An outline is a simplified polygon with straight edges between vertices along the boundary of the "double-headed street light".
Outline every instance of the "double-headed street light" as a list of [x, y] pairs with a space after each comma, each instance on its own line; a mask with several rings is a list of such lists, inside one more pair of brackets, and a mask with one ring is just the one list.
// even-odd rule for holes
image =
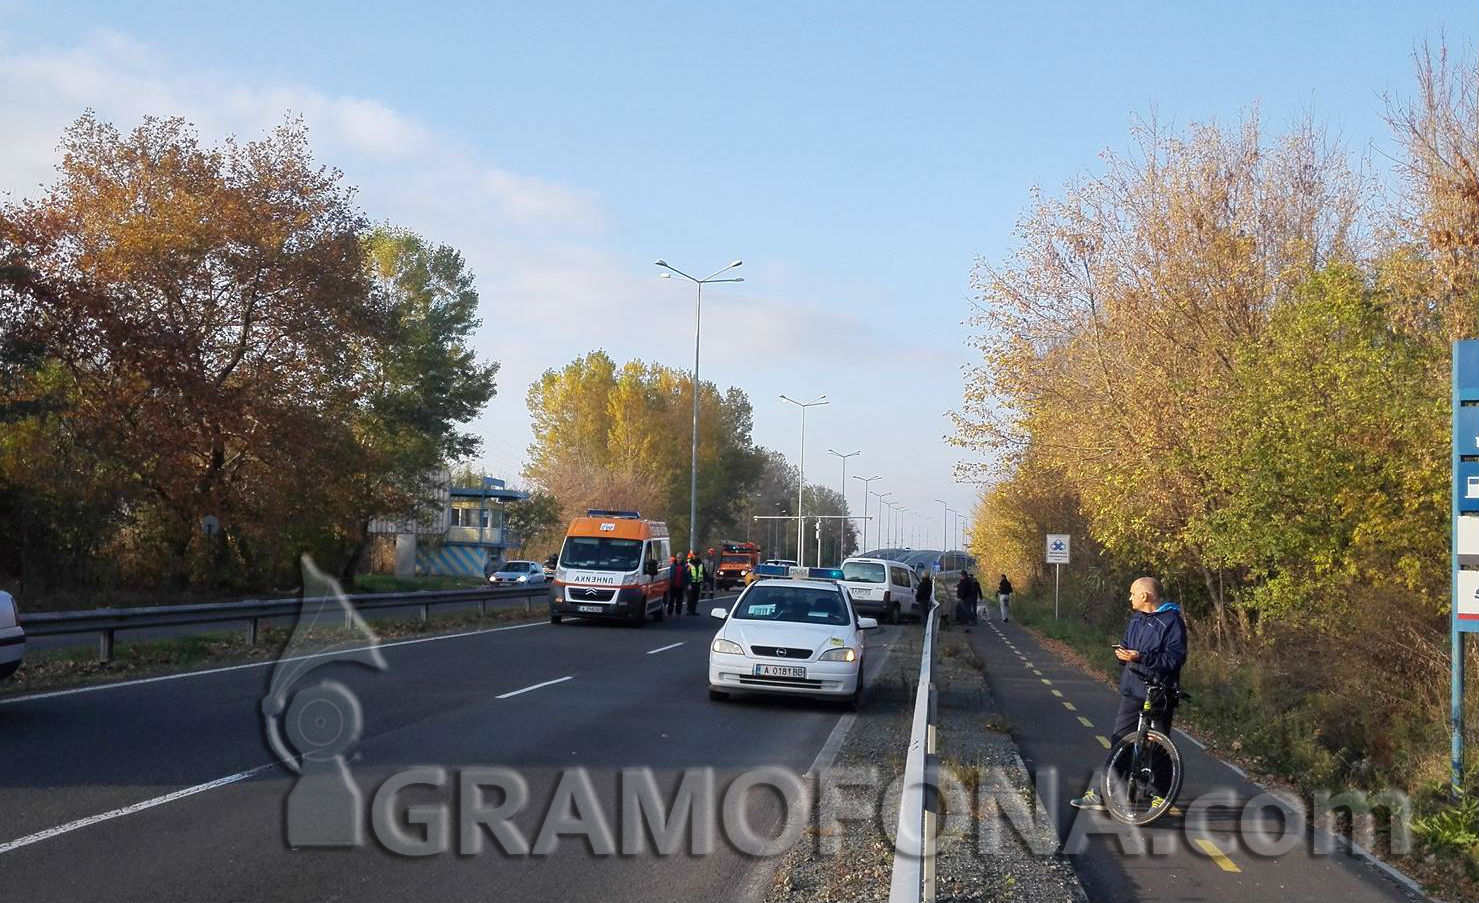
[[804, 566], [804, 547], [803, 534], [804, 520], [802, 507], [804, 486], [805, 425], [806, 419], [806, 412], [809, 407], [829, 404], [826, 395], [821, 395], [809, 402], [801, 402], [781, 393], [780, 398], [801, 408], [801, 430], [800, 457], [798, 461], [798, 489], [797, 522], [798, 566]]
[[868, 488], [870, 483], [881, 479], [880, 475], [866, 478], [859, 476], [854, 476], [854, 479], [858, 479], [863, 482], [865, 488], [863, 520], [863, 531], [862, 550], [865, 554], [869, 549], [867, 540], [869, 519], [868, 515], [869, 511], [869, 497], [870, 493]]
[[712, 283], [736, 283], [744, 281], [743, 277], [715, 278], [726, 272], [742, 265], [742, 260], [736, 260], [707, 277], [702, 279], [696, 278], [673, 267], [660, 258], [654, 264], [671, 272], [661, 274], [662, 278], [670, 278], [675, 274], [695, 284], [697, 290], [695, 312], [695, 354], [692, 378], [692, 424], [689, 551], [699, 548], [696, 536], [697, 522], [697, 478], [699, 431], [699, 362], [702, 286]]

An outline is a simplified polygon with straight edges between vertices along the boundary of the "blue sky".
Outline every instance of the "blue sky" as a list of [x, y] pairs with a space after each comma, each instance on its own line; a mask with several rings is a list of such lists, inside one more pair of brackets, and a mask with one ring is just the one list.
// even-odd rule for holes
[[1000, 261], [1012, 248], [1012, 228], [1035, 184], [1049, 191], [1095, 165], [1102, 149], [1124, 147], [1131, 114], [1155, 108], [1163, 121], [1229, 120], [1255, 101], [1273, 132], [1310, 110], [1383, 175], [1391, 168], [1381, 94], [1410, 91], [1412, 46], [1425, 37], [1472, 49], [1479, 5], [1466, 3], [656, 3], [422, 4], [260, 3], [217, 8], [197, 3], [72, 4], [0, 0], [0, 98], [11, 132], [0, 145], [0, 189], [23, 195], [47, 178], [59, 129], [88, 105], [125, 127], [146, 113], [187, 115], [208, 136], [257, 133], [292, 110], [308, 120], [320, 158], [343, 169], [367, 212], [463, 249], [479, 277], [485, 325], [478, 346], [504, 364], [500, 394], [480, 423], [490, 471], [515, 471], [529, 439], [523, 392], [538, 373], [596, 347], [686, 367], [691, 358], [692, 292], [655, 277], [654, 258], [706, 273], [742, 256], [746, 281], [706, 295], [703, 377], [747, 389], [755, 406], [756, 441], [796, 454], [797, 412], [775, 396], [827, 393], [835, 403], [809, 417], [807, 474], [836, 483], [838, 466], [825, 449], [864, 450], [849, 469], [874, 473], [911, 508], [938, 518], [940, 497], [967, 511], [973, 492], [951, 480], [960, 452], [941, 441], [960, 395], [970, 270], [976, 257]]

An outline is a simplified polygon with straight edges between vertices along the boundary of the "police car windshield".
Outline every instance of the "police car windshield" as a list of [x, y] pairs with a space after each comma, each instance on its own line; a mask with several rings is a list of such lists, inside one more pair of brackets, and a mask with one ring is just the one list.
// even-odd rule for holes
[[561, 553], [560, 564], [566, 568], [631, 572], [640, 569], [642, 540], [601, 537], [567, 537]]
[[852, 582], [882, 584], [886, 582], [886, 569], [883, 564], [874, 562], [845, 561], [842, 567], [843, 579]]
[[775, 586], [762, 583], [752, 587], [737, 606], [732, 617], [741, 620], [808, 623], [842, 626], [850, 623], [848, 608], [838, 590], [828, 587]]

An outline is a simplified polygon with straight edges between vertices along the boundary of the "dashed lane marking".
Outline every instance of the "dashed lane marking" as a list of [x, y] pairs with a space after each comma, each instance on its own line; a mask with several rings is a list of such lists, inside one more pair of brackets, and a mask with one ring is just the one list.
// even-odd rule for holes
[[1223, 870], [1228, 872], [1237, 873], [1242, 870], [1209, 839], [1195, 837], [1193, 842]]
[[1061, 691], [1056, 689], [1051, 689], [1050, 692], [1056, 697], [1062, 699], [1063, 695]]
[[505, 699], [538, 689], [567, 681], [573, 679], [573, 675], [571, 675], [540, 683], [495, 696], [495, 699]]
[[1065, 700], [1062, 703], [1065, 708], [1071, 712], [1076, 711], [1076, 708], [1074, 704]]
[[1085, 728], [1093, 729], [1093, 723], [1086, 717], [1082, 716], [1078, 716], [1078, 720]]
[[650, 655], [660, 653], [684, 645], [684, 642], [678, 642], [647, 651], [646, 655]]
[[1096, 735], [1096, 738], [1101, 744], [1105, 749], [1109, 749], [1111, 746], [1109, 739], [1103, 735]]

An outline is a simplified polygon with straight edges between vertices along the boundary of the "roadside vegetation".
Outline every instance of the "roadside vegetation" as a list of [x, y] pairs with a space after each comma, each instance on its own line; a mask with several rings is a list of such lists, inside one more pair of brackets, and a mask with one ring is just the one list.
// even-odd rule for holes
[[[689, 522], [693, 391], [690, 372], [659, 364], [633, 360], [620, 366], [602, 351], [592, 351], [561, 368], [548, 370], [529, 389], [527, 399], [535, 436], [525, 476], [558, 500], [565, 519], [591, 508], [626, 508], [664, 519], [678, 542], [686, 543]], [[749, 540], [795, 557], [795, 521], [753, 521], [754, 515], [794, 516], [799, 473], [783, 454], [752, 444], [752, 407], [746, 393], [734, 386], [721, 392], [713, 383], [700, 382], [698, 534], [705, 550], [725, 538]], [[838, 490], [808, 483], [803, 504], [807, 514], [844, 515], [850, 512]], [[835, 525], [823, 531], [822, 560], [835, 560], [839, 535]], [[856, 531], [848, 523], [844, 541], [849, 550], [856, 547]], [[808, 530], [808, 558], [816, 553]]]
[[[1479, 332], [1479, 60], [1423, 45], [1415, 55], [1416, 85], [1387, 99], [1386, 114], [1403, 153], [1390, 180], [1358, 151], [1339, 147], [1312, 120], [1270, 135], [1254, 109], [1239, 121], [1171, 129], [1153, 119], [1136, 121], [1129, 154], [1106, 153], [1101, 166], [1056, 194], [1035, 193], [1021, 221], [1015, 255], [976, 267], [978, 368], [969, 376], [955, 440], [990, 457], [970, 542], [987, 576], [1006, 571], [1028, 594], [1021, 616], [1098, 664], [1126, 621], [1128, 582], [1141, 574], [1159, 575], [1187, 613], [1193, 650], [1186, 678], [1198, 700], [1186, 713], [1235, 755], [1302, 787], [1401, 788], [1417, 799], [1429, 878], [1479, 880], [1474, 769], [1457, 802], [1448, 796], [1450, 342]], [[1051, 621], [1053, 571], [1042, 563], [1044, 533], [1072, 533], [1074, 561], [1063, 573], [1063, 618]], [[1468, 732], [1471, 764], [1479, 755], [1479, 680], [1471, 680]]]
[[354, 574], [367, 551], [371, 518], [418, 515], [429, 473], [478, 447], [464, 427], [494, 394], [496, 365], [477, 360], [467, 344], [479, 322], [473, 278], [457, 251], [393, 226], [371, 224], [336, 171], [314, 161], [303, 125], [292, 119], [256, 140], [207, 147], [182, 119], [149, 117], [127, 134], [87, 112], [64, 132], [56, 181], [38, 196], [0, 205], [0, 582], [36, 610], [51, 592], [102, 594], [145, 587], [176, 593], [258, 591], [297, 586], [298, 556], [306, 551], [341, 575]]

